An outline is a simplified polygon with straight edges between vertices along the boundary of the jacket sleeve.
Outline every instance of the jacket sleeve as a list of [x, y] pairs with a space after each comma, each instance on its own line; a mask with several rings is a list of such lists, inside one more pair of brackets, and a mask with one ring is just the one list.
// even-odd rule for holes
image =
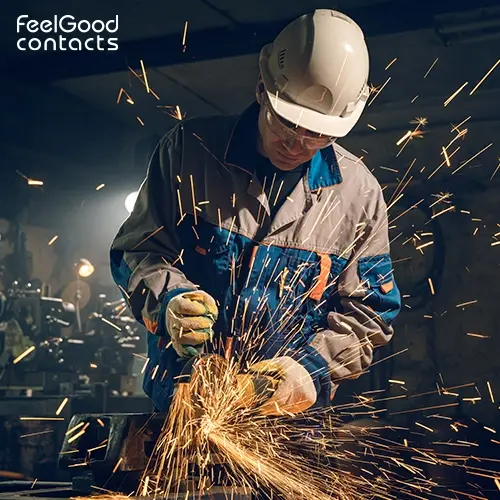
[[357, 378], [370, 366], [373, 358], [373, 349], [389, 342], [394, 332], [392, 325], [401, 308], [401, 297], [393, 276], [392, 264], [389, 252], [389, 244], [387, 210], [379, 185], [370, 204], [370, 209], [360, 227], [352, 254], [344, 270], [338, 278], [338, 286], [341, 308], [327, 314], [328, 329], [318, 331], [309, 339], [308, 344], [295, 354], [296, 359], [301, 362], [309, 372], [314, 380], [318, 396], [316, 406], [327, 406], [334, 395], [339, 383], [342, 379]]
[[161, 140], [151, 158], [146, 178], [142, 184], [133, 211], [120, 228], [111, 246], [110, 255], [111, 273], [136, 319], [144, 325], [149, 332], [162, 336], [166, 334], [165, 319], [165, 310], [169, 300], [177, 294], [196, 288], [174, 264], [182, 258], [181, 254], [182, 250], [176, 231], [179, 213], [177, 206], [176, 189], [177, 177], [180, 173], [182, 146], [182, 129], [179, 124]]

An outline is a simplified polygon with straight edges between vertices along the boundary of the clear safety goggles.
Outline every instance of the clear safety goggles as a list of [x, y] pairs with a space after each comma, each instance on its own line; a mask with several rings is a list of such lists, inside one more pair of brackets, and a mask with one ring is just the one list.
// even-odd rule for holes
[[299, 130], [297, 125], [279, 116], [272, 108], [268, 100], [265, 104], [265, 114], [266, 122], [272, 134], [288, 144], [293, 144], [297, 141], [301, 142], [302, 147], [311, 150], [315, 150], [324, 148], [335, 142], [336, 137], [327, 136], [309, 131], [303, 129]]

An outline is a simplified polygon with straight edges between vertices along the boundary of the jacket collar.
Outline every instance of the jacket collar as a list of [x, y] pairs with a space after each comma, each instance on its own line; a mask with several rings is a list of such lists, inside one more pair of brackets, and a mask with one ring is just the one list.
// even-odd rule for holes
[[[253, 156], [248, 154], [249, 148], [255, 148], [258, 133], [257, 124], [260, 105], [255, 101], [239, 115], [237, 116], [228, 140], [224, 156], [224, 163], [228, 165], [238, 167], [253, 176], [253, 171], [250, 164], [249, 166], [245, 160]], [[333, 146], [317, 151], [310, 161], [310, 165], [307, 171], [307, 181], [309, 189], [314, 192], [322, 188], [333, 186], [342, 182], [342, 177], [335, 152]]]

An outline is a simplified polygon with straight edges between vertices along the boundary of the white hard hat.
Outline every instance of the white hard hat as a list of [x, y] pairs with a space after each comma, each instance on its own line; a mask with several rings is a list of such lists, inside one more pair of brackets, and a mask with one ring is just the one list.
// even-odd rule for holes
[[337, 11], [326, 9], [320, 9], [298, 18], [283, 29], [272, 44], [267, 45], [261, 50], [259, 63], [262, 79], [272, 107], [276, 113], [286, 120], [311, 131], [327, 136], [344, 137], [354, 126], [360, 117], [369, 96], [368, 78], [369, 70], [369, 55], [362, 30], [352, 19]]

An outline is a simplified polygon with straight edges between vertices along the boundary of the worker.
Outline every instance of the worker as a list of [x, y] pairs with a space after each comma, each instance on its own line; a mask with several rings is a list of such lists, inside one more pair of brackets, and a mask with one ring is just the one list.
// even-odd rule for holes
[[110, 256], [112, 274], [135, 316], [148, 330], [148, 358], [143, 386], [159, 411], [167, 411], [184, 361], [201, 352], [226, 352], [231, 346], [231, 355], [240, 361], [244, 377], [264, 375], [274, 381], [272, 392], [262, 406], [262, 414], [297, 413], [330, 405], [341, 380], [358, 377], [371, 365], [374, 348], [388, 343], [393, 335], [393, 322], [400, 309], [400, 294], [394, 280], [389, 250], [387, 211], [380, 185], [361, 160], [339, 145], [337, 140], [347, 135], [359, 120], [368, 98], [369, 55], [362, 30], [353, 20], [339, 12], [323, 9], [302, 16], [285, 27], [273, 42], [261, 49], [255, 102], [239, 115], [204, 117], [182, 120], [163, 137], [155, 149], [133, 210], [113, 241]]

